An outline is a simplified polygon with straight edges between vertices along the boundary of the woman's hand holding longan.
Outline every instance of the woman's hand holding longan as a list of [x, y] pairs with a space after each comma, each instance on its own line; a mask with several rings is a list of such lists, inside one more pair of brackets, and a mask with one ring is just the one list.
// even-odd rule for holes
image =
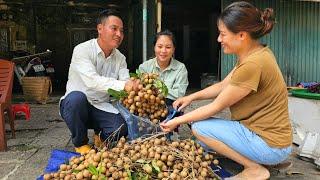
[[174, 130], [179, 124], [178, 120], [176, 119], [178, 118], [175, 118], [166, 122], [162, 122], [161, 121], [160, 126], [163, 132], [170, 132]]
[[177, 100], [173, 102], [173, 108], [177, 110], [178, 111], [180, 111], [190, 104], [192, 102], [192, 98], [189, 96], [183, 96], [185, 97], [181, 97], [177, 99]]

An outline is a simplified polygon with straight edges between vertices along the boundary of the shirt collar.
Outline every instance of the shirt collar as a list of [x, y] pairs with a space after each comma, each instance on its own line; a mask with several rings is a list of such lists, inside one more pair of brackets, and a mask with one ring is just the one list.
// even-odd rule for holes
[[[165, 69], [164, 70], [164, 71], [168, 70], [172, 70], [170, 69], [174, 70], [177, 69], [177, 65], [174, 58], [171, 58], [171, 60], [169, 66]], [[160, 66], [158, 65], [156, 57], [154, 58], [155, 64], [155, 65], [160, 71]]]
[[[94, 43], [96, 48], [96, 53], [99, 54], [101, 54], [104, 58], [105, 56], [105, 55], [103, 51], [99, 45], [97, 41], [97, 40], [96, 38], [94, 42], [96, 43]], [[107, 57], [105, 58], [112, 57], [115, 53], [115, 49], [113, 49], [110, 55]]]

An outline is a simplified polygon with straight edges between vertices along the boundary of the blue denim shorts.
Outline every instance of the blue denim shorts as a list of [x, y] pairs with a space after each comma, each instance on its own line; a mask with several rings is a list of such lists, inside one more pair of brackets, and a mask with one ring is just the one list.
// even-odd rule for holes
[[[198, 134], [204, 137], [208, 138], [212, 138], [222, 142], [234, 150], [251, 160], [257, 163], [267, 165], [272, 165], [280, 163], [286, 159], [287, 159], [291, 152], [292, 148], [291, 146], [284, 148], [275, 148], [271, 147], [259, 136], [252, 131], [247, 128], [238, 121], [234, 121], [222, 119], [213, 118], [209, 119], [192, 123], [192, 130]], [[200, 144], [204, 146], [205, 149], [213, 149], [208, 147], [204, 143], [200, 142]]]

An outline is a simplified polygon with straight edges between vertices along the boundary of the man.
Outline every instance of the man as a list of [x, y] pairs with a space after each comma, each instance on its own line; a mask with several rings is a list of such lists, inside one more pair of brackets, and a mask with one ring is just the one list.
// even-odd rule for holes
[[124, 55], [117, 49], [121, 43], [124, 37], [123, 30], [123, 23], [120, 16], [116, 11], [110, 10], [105, 10], [98, 16], [97, 23], [98, 38], [87, 41], [80, 44], [75, 47], [73, 53], [69, 70], [68, 80], [66, 88], [66, 94], [61, 98], [60, 105], [60, 113], [72, 134], [72, 141], [75, 147], [76, 152], [83, 153], [87, 152], [91, 149], [88, 143], [87, 131], [89, 127], [95, 130], [95, 135], [94, 140], [96, 145], [108, 138], [113, 132], [121, 127], [119, 132], [121, 137], [127, 135], [127, 127], [125, 122], [117, 110], [109, 102], [109, 96], [106, 91], [110, 88], [117, 90], [124, 90], [129, 91], [132, 89], [137, 89], [139, 82], [129, 80], [129, 73]]

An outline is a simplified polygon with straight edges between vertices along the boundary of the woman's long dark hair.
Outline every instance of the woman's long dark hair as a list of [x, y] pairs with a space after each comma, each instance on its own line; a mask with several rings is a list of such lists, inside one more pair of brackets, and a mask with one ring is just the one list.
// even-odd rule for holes
[[235, 2], [226, 7], [218, 18], [218, 22], [221, 21], [224, 23], [228, 30], [234, 33], [239, 33], [237, 32], [243, 31], [248, 32], [253, 39], [257, 39], [272, 31], [275, 21], [273, 13], [273, 9], [269, 8], [264, 9], [264, 11], [260, 11], [260, 10], [249, 3], [244, 1], [239, 2]]

